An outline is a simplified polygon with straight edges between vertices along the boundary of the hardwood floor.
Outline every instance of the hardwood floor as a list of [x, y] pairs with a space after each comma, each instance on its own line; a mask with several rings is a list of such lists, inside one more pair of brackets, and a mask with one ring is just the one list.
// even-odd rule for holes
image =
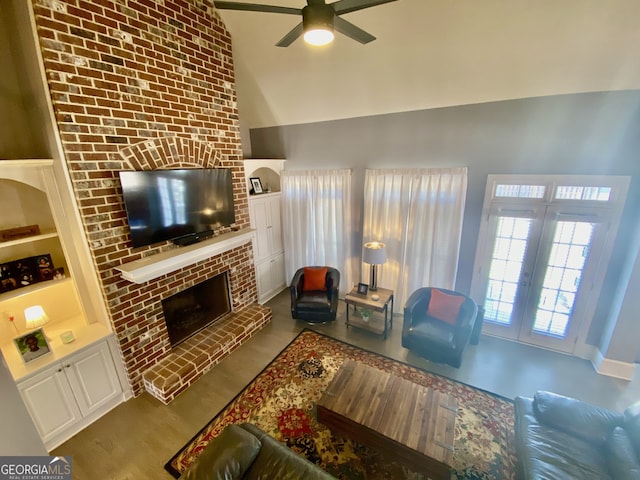
[[338, 319], [330, 325], [310, 326], [290, 318], [289, 293], [285, 290], [268, 304], [273, 310], [273, 321], [167, 406], [144, 394], [121, 405], [53, 451], [52, 455], [71, 455], [73, 459], [73, 477], [78, 480], [111, 479], [172, 479], [163, 468], [164, 463], [231, 400], [304, 328], [310, 328], [369, 350], [510, 398], [520, 395], [531, 395], [540, 388], [572, 396], [620, 411], [633, 402], [640, 399], [640, 381], [635, 377], [632, 383], [598, 375], [588, 361], [482, 335], [479, 346], [467, 346], [460, 369], [427, 361], [401, 347], [402, 309], [397, 305], [393, 328], [386, 341], [380, 336], [351, 327], [347, 329], [344, 323], [344, 303], [340, 307]]

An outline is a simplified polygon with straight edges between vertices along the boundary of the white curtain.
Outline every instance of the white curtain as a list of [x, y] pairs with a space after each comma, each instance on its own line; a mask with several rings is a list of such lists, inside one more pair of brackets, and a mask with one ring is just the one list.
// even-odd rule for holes
[[352, 175], [350, 169], [336, 169], [338, 170], [284, 171], [281, 178], [281, 186], [283, 202], [283, 227], [285, 252], [285, 271], [289, 281], [298, 269], [305, 266], [324, 265], [336, 268], [341, 272], [340, 291], [342, 295], [352, 283], [352, 265], [353, 259], [351, 253], [352, 222], [351, 185]]
[[[386, 169], [366, 170], [365, 188], [363, 242], [380, 241], [386, 244], [387, 262], [378, 267], [378, 286], [394, 290], [396, 305], [402, 306], [413, 291], [421, 286], [431, 286], [451, 289], [455, 286], [467, 185], [467, 168], [449, 168], [445, 169]], [[370, 265], [362, 263], [363, 277], [367, 278]]]

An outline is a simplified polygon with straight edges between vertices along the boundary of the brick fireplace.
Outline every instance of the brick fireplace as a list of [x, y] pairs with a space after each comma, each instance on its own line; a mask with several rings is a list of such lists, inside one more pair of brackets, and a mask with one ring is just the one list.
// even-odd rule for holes
[[230, 312], [230, 295], [227, 278], [229, 272], [225, 271], [191, 287], [162, 300], [163, 313], [171, 344], [174, 348], [184, 341]]
[[[217, 333], [208, 332], [220, 342], [230, 342], [220, 348], [227, 354], [270, 319], [270, 312], [256, 304], [257, 294], [251, 242], [244, 244], [139, 284], [123, 279], [116, 267], [177, 248], [167, 242], [132, 250], [118, 176], [118, 171], [175, 168], [228, 168], [232, 170], [236, 228], [249, 228], [248, 204], [239, 131], [230, 36], [210, 0], [166, 0], [150, 2], [145, 0], [33, 0], [35, 21], [47, 79], [63, 150], [102, 291], [134, 394], [139, 395], [144, 389], [143, 373], [171, 364], [177, 355], [171, 348], [162, 312], [161, 300], [222, 272], [228, 272], [232, 316], [240, 318], [222, 337]], [[220, 359], [207, 351], [208, 362], [194, 369], [200, 374]], [[171, 395], [179, 393], [194, 378], [191, 370]]]

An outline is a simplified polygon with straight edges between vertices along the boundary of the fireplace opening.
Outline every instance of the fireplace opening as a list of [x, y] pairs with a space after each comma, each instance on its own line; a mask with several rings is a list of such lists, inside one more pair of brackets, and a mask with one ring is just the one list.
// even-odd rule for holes
[[162, 306], [172, 348], [176, 346], [204, 328], [210, 325], [230, 311], [230, 297], [228, 285], [227, 271], [162, 300]]

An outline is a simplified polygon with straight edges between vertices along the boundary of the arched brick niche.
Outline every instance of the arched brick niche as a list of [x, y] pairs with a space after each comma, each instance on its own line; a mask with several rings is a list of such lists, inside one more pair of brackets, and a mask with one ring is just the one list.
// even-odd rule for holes
[[205, 168], [215, 168], [219, 166], [221, 161], [221, 155], [212, 143], [178, 137], [169, 137], [143, 141], [121, 149], [119, 153], [133, 170], [147, 170], [196, 167]]

